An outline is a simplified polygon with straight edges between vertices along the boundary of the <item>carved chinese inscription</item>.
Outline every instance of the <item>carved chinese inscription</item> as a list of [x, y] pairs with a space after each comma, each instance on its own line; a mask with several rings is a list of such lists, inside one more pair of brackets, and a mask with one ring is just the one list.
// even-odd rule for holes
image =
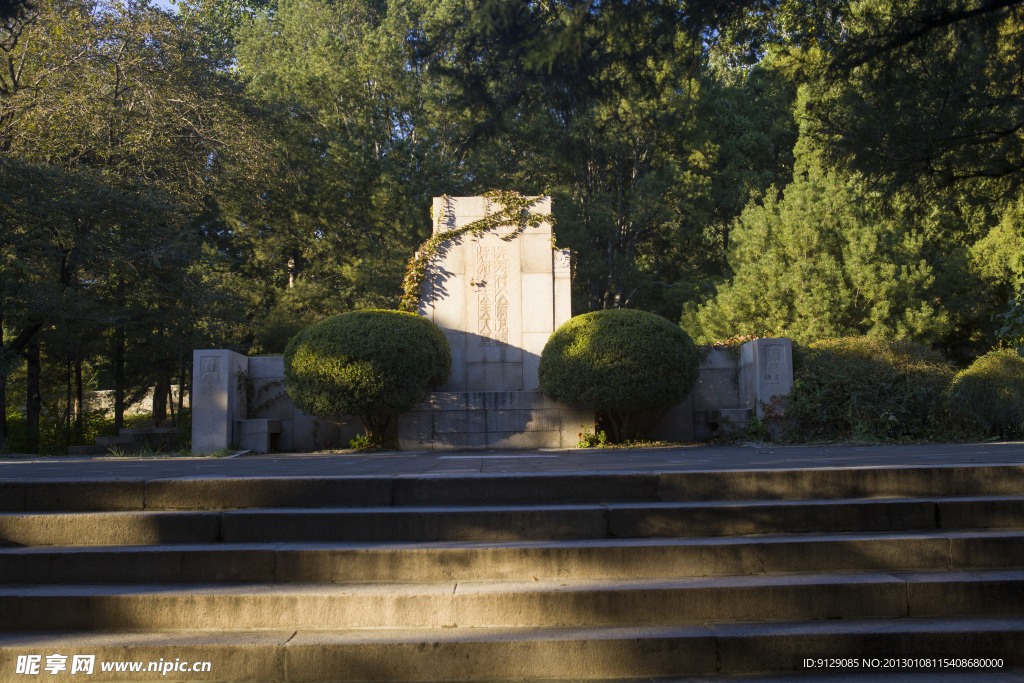
[[215, 356], [202, 356], [200, 359], [200, 383], [216, 383], [220, 381], [218, 369], [218, 358]]
[[570, 251], [567, 249], [554, 250], [554, 273], [570, 273], [571, 258]]
[[477, 306], [477, 331], [481, 345], [492, 345], [498, 342], [507, 343], [509, 338], [508, 316], [510, 299], [508, 289], [509, 261], [509, 246], [478, 246], [474, 284], [476, 288]]
[[769, 345], [764, 348], [765, 366], [764, 370], [765, 376], [765, 381], [772, 384], [781, 382], [783, 373], [785, 369], [784, 350], [782, 346], [776, 345]]

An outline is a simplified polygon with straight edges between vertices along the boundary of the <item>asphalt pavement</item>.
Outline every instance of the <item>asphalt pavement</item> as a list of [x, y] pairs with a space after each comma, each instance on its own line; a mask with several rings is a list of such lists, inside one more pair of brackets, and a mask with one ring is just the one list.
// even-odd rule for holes
[[94, 480], [231, 477], [441, 476], [445, 475], [565, 472], [649, 472], [858, 467], [947, 466], [970, 464], [1024, 464], [1024, 442], [879, 446], [837, 445], [820, 446], [732, 445], [700, 445], [653, 448], [615, 449], [432, 451], [407, 451], [376, 453], [291, 453], [247, 454], [221, 458], [133, 457], [45, 458], [0, 456], [0, 482], [24, 480]]

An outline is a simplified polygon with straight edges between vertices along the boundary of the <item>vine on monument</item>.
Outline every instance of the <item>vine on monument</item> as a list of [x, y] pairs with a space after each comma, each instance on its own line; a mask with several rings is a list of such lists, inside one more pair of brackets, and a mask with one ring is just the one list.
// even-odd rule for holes
[[[422, 295], [422, 287], [430, 260], [446, 242], [452, 241], [466, 234], [479, 236], [490, 230], [505, 226], [516, 226], [516, 230], [500, 238], [505, 241], [511, 241], [529, 227], [535, 227], [545, 222], [553, 222], [552, 214], [534, 214], [528, 210], [537, 200], [509, 191], [491, 191], [483, 195], [501, 207], [499, 211], [460, 228], [434, 234], [420, 246], [408, 263], [402, 285], [402, 294], [398, 310], [417, 313]], [[443, 213], [437, 219], [439, 223], [444, 217]], [[443, 199], [447, 200], [448, 196], [444, 194]]]

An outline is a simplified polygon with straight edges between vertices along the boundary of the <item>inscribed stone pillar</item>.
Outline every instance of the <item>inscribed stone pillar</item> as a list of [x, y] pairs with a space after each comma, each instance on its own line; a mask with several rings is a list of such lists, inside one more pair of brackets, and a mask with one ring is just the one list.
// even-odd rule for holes
[[[445, 244], [429, 267], [420, 312], [441, 327], [449, 341], [453, 358], [452, 375], [441, 391], [530, 391], [538, 389], [537, 370], [541, 353], [551, 333], [570, 316], [568, 250], [554, 250], [552, 228], [548, 221], [514, 235], [517, 226], [501, 226], [479, 236], [464, 235]], [[459, 228], [497, 212], [501, 207], [484, 197], [446, 197], [433, 199], [434, 234]], [[533, 213], [550, 214], [551, 198], [539, 197], [530, 208]]]
[[215, 452], [230, 447], [234, 439], [233, 428], [235, 419], [246, 419], [246, 400], [243, 387], [238, 382], [239, 373], [248, 371], [248, 357], [228, 350], [194, 350], [193, 379], [192, 451], [198, 454]]
[[745, 343], [741, 347], [739, 370], [740, 379], [739, 384], [741, 405], [755, 409], [758, 417], [764, 417], [766, 405], [770, 403], [773, 397], [787, 395], [793, 384], [792, 342], [789, 338], [764, 338]]

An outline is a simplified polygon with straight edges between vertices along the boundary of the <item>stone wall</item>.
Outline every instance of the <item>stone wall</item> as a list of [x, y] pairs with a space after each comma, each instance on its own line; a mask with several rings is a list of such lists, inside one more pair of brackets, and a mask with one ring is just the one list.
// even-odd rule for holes
[[[364, 429], [358, 419], [340, 426], [308, 415], [294, 407], [283, 390], [283, 356], [248, 357], [226, 350], [195, 351], [195, 408], [193, 412], [193, 451], [200, 453], [216, 451], [233, 445], [258, 451], [306, 451], [327, 448], [343, 448]], [[485, 391], [477, 392], [432, 392], [424, 403], [400, 417], [400, 442], [403, 449], [575, 447], [580, 429], [593, 426], [594, 414], [552, 401], [539, 392]], [[653, 430], [652, 438], [680, 442], [708, 439], [715, 434], [745, 429], [753, 413], [763, 417], [765, 408], [775, 396], [785, 396], [792, 384], [792, 347], [789, 338], [755, 340], [733, 350], [702, 349], [697, 386], [687, 400], [671, 409]]]
[[333, 448], [346, 448], [352, 438], [363, 431], [362, 425], [357, 419], [341, 425], [309, 415], [295, 407], [285, 393], [283, 356], [248, 357], [228, 350], [196, 350], [194, 354], [194, 382], [193, 393], [195, 405], [192, 418], [192, 450], [197, 453], [209, 453], [234, 447], [262, 452], [276, 451], [308, 451]]
[[[755, 413], [760, 418], [764, 417], [766, 408], [775, 397], [787, 395], [793, 383], [792, 344], [789, 338], [771, 338], [752, 341], [732, 349], [700, 349], [700, 361], [698, 381], [689, 398], [669, 411], [652, 433], [653, 438], [671, 441], [704, 440], [718, 433], [743, 431]], [[769, 424], [769, 429], [776, 430], [775, 425]]]

